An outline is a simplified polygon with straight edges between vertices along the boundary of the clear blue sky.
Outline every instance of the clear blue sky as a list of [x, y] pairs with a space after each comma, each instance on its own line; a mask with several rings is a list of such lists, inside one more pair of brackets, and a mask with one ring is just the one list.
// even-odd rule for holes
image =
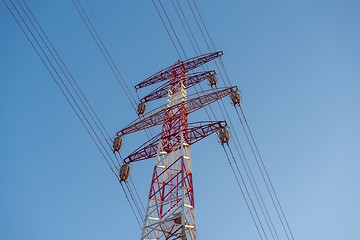
[[[360, 143], [360, 1], [352, 0], [254, 1], [198, 1], [218, 49], [224, 51], [224, 61], [233, 84], [239, 86], [243, 96], [243, 106], [296, 239], [360, 240]], [[96, 148], [23, 34], [1, 1], [0, 9], [0, 239], [8, 240], [121, 239], [139, 239], [140, 232], [122, 191]], [[29, 5], [98, 113], [109, 132], [114, 133], [136, 117], [129, 103], [84, 26], [71, 1], [32, 0]], [[151, 1], [100, 1], [88, 0], [100, 22], [132, 83], [136, 83], [177, 60], [177, 56]], [[212, 136], [192, 148], [198, 233], [201, 239], [259, 239], [216, 137]], [[133, 165], [133, 177], [145, 202], [150, 183], [152, 160]], [[125, 140], [124, 152], [129, 152], [141, 144], [134, 136]], [[191, 121], [206, 120], [204, 114], [197, 114]], [[236, 114], [232, 110], [231, 114], [236, 122]]]

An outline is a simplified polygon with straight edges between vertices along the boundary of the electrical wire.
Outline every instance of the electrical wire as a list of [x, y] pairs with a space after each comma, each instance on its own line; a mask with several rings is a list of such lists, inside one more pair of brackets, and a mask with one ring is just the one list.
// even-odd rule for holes
[[278, 216], [282, 226], [285, 232], [288, 239], [290, 239], [288, 233], [286, 229], [282, 218], [279, 211], [278, 207], [275, 202], [273, 195], [270, 190], [268, 182], [265, 177], [264, 172], [262, 169], [257, 156], [256, 155], [253, 147], [250, 141], [249, 136], [242, 121], [239, 113], [237, 109], [236, 110], [237, 114], [241, 123], [244, 133], [249, 144], [254, 157], [263, 179], [269, 194]]
[[126, 198], [130, 206], [135, 217], [137, 222], [140, 229], [142, 228], [141, 225], [140, 220], [139, 222], [138, 216], [135, 211], [134, 207], [132, 205], [125, 189], [122, 183], [122, 182], [119, 181], [124, 193], [125, 193]]
[[[186, 32], [191, 44], [192, 44], [193, 47], [195, 51], [196, 52], [195, 48], [187, 31], [185, 26], [184, 25], [183, 21], [181, 19], [179, 12], [174, 4], [173, 5], [180, 20], [182, 24], [184, 29], [185, 29], [185, 33]], [[262, 226], [262, 224], [259, 218], [259, 224], [260, 222], [261, 226], [267, 240], [267, 237], [265, 232]], [[211, 107], [210, 108], [211, 110], [215, 118], [216, 118], [214, 113]], [[174, 34], [176, 34], [174, 29], [172, 27], [172, 29], [174, 32]], [[255, 211], [256, 211], [254, 204], [253, 206]], [[224, 113], [221, 111], [223, 115], [224, 117]], [[249, 197], [252, 202], [250, 195], [249, 196]], [[180, 5], [179, 8], [180, 9], [181, 9]], [[197, 41], [194, 39], [195, 42]], [[197, 45], [198, 47], [198, 44], [196, 43]], [[220, 109], [222, 110], [221, 107]], [[211, 119], [210, 116], [209, 118]], [[190, 29], [191, 31], [191, 28]], [[200, 49], [199, 50], [200, 52]], [[246, 185], [245, 186], [246, 188]], [[257, 215], [257, 212], [256, 213]], [[260, 235], [261, 237], [261, 234]]]
[[104, 30], [104, 29], [100, 23], [91, 6], [88, 1], [89, 0], [85, 0], [86, 5], [89, 10], [91, 15], [97, 24], [97, 26], [99, 26], [101, 34], [99, 34], [100, 36], [103, 35], [106, 42], [110, 49], [109, 53], [112, 53], [115, 59], [119, 64], [124, 76], [123, 77], [125, 85], [128, 80], [130, 82], [130, 86], [134, 86], [134, 85], [131, 78], [129, 77], [125, 68], [123, 64], [113, 46], [108, 36]]
[[180, 59], [181, 59], [181, 57], [180, 52], [179, 52], [177, 47], [169, 31], [168, 30], [168, 29], [162, 16], [154, 0], [152, 0], [152, 2], [154, 6], [155, 7], [159, 17], [160, 17], [161, 20], [163, 25], [165, 28], [176, 51]]
[[[213, 48], [216, 50], [215, 48], [215, 44], [214, 44], [211, 36], [208, 30], [204, 20], [195, 1], [195, 0], [193, 2], [202, 22], [207, 33]], [[201, 32], [206, 44], [208, 48], [210, 48], [207, 42], [202, 30], [201, 29], [199, 22], [198, 22], [194, 12], [189, 1], [187, 1], [189, 6], [190, 7], [194, 17]], [[230, 80], [228, 74], [226, 70], [223, 62], [221, 60], [221, 65], [225, 74], [226, 77], [230, 84]], [[271, 223], [272, 227], [273, 225], [273, 224], [269, 214], [267, 214]], [[274, 230], [277, 237], [279, 237], [278, 236], [274, 227], [273, 226], [273, 230]], [[227, 116], [228, 116], [227, 110], [226, 110], [225, 106], [224, 106]], [[264, 204], [265, 209], [266, 209], [266, 205]], [[216, 65], [218, 69], [219, 70], [218, 66]], [[287, 223], [288, 228], [290, 229], [288, 225]], [[230, 120], [229, 116], [228, 119]], [[266, 212], [268, 213], [267, 209]], [[224, 102], [222, 101], [221, 101], [222, 103]], [[221, 106], [220, 109], [222, 109]], [[232, 122], [231, 125], [232, 127]], [[283, 216], [285, 217], [284, 214]]]
[[[203, 17], [195, 0], [193, 0], [194, 5], [197, 12], [206, 32], [211, 44], [214, 51], [216, 51], [217, 48], [216, 48], [213, 40], [208, 29]], [[230, 78], [225, 68], [225, 66], [221, 58], [217, 60], [219, 62], [222, 67], [222, 69], [224, 73], [229, 84], [232, 85], [230, 79]], [[198, 20], [197, 21], [196, 15], [194, 12], [193, 8], [192, 8], [190, 3], [189, 0], [187, 0], [192, 12], [193, 12], [194, 17], [199, 28], [200, 30], [201, 28], [201, 27]], [[207, 44], [208, 49], [212, 49], [209, 46], [203, 33], [203, 31], [201, 31], [204, 39]], [[222, 75], [218, 66], [215, 62], [216, 68], [220, 71], [218, 72]], [[226, 82], [224, 81], [225, 86], [227, 86]], [[222, 77], [221, 75], [222, 79], [225, 79]]]
[[[99, 49], [103, 54], [104, 57], [119, 83], [121, 83], [120, 80], [121, 80], [126, 88], [122, 90], [133, 98], [131, 99], [135, 101], [123, 77], [113, 59], [111, 55], [107, 49], [100, 35], [96, 29], [90, 18], [81, 4], [80, 1], [76, 1], [77, 5], [73, 0], [74, 5], [76, 8], [83, 21], [96, 43]], [[135, 198], [133, 193], [130, 187], [126, 184], [125, 192], [127, 190], [130, 197], [129, 201], [131, 200], [135, 206], [136, 211], [137, 210], [140, 219], [143, 218], [143, 214], [140, 209], [139, 204], [144, 208], [142, 202]], [[96, 21], [96, 17], [88, 3], [88, 7]], [[149, 133], [151, 137], [152, 135], [151, 131], [148, 129], [149, 132], [145, 131], [148, 138], [150, 138], [148, 134]], [[128, 99], [135, 109], [129, 96]], [[135, 185], [133, 185], [135, 192], [137, 192]], [[108, 44], [112, 50], [111, 45], [108, 40]], [[100, 29], [102, 29], [99, 22]], [[105, 35], [104, 31], [102, 35]], [[137, 95], [137, 96], [139, 100], [139, 96]], [[122, 160], [120, 153], [119, 154]], [[117, 157], [116, 158], [118, 161]]]
[[[185, 32], [195, 53], [195, 55], [200, 55], [197, 52], [193, 42], [189, 34], [189, 32], [185, 26], [185, 24], [181, 16], [177, 6], [175, 5], [174, 0], [172, 0], [172, 4], [176, 12], [177, 16], [178, 16], [182, 26], [183, 26]], [[176, 0], [177, 4], [179, 3]]]
[[[140, 219], [144, 219], [144, 213], [146, 212], [144, 207], [143, 203], [140, 198], [137, 190], [131, 178], [130, 177], [130, 181], [132, 186], [133, 187], [137, 197], [137, 199], [134, 195], [132, 189], [131, 191], [131, 186], [128, 186], [127, 181], [129, 181], [129, 179], [126, 181], [125, 182], [126, 185], [130, 196], [131, 196], [131, 199], [136, 207], [137, 210], [139, 214]], [[118, 152], [118, 156], [119, 155], [122, 162], [125, 166], [125, 162], [120, 152]], [[141, 205], [141, 209], [140, 207]]]
[[[210, 34], [208, 29], [202, 16], [195, 0], [193, 0], [194, 5], [197, 12], [208, 36], [211, 44], [214, 50], [216, 50], [215, 45]], [[195, 52], [196, 52], [193, 42], [190, 37], [188, 32], [185, 26], [184, 27], [184, 22], [188, 22], [187, 21], [180, 6], [178, 2], [178, 6], [182, 13], [186, 21], [182, 21], [179, 12], [176, 7], [174, 3], [173, 4], [177, 14], [178, 15], [182, 25], [185, 30], [187, 36]], [[206, 39], [203, 31], [202, 30], [198, 20], [197, 19], [193, 9], [189, 1], [190, 0], [187, 0], [189, 6], [192, 12], [198, 26], [207, 46], [210, 51], [210, 47]], [[259, 203], [260, 206], [263, 205], [266, 211], [266, 215], [267, 215], [272, 226], [272, 228], [278, 239], [278, 235], [275, 229], [265, 204], [263, 200], [257, 187], [257, 192], [261, 198], [261, 200], [262, 204]], [[220, 59], [220, 63], [223, 71], [224, 71], [226, 78], [231, 85], [230, 80], [230, 79], [228, 74], [225, 68], [223, 61]], [[224, 109], [229, 120], [230, 121], [229, 115], [223, 103], [223, 101], [221, 101], [223, 105], [223, 108], [219, 107], [221, 110], [223, 116], [225, 115], [224, 114], [221, 109]], [[221, 72], [217, 64], [216, 65], [217, 69], [219, 70], [220, 76], [223, 79]], [[236, 138], [241, 149], [241, 146], [238, 140], [237, 135]], [[287, 225], [290, 232], [291, 232], [289, 225], [288, 227], [287, 219], [286, 221]], [[252, 177], [253, 180], [256, 185], [257, 186], [256, 181], [255, 182], [254, 177]], [[286, 220], [285, 216], [282, 210], [282, 214]], [[267, 222], [269, 221], [267, 219], [264, 214], [264, 216]], [[194, 39], [195, 43], [198, 45], [195, 38]], [[189, 29], [191, 30], [190, 26], [188, 25]], [[256, 144], [254, 140], [253, 138], [254, 145], [255, 144]], [[269, 226], [269, 228], [272, 234], [272, 232], [270, 228]], [[238, 152], [238, 153], [240, 157], [240, 153]], [[232, 123], [229, 124], [232, 126]], [[257, 196], [257, 194], [254, 195]]]
[[[162, 4], [161, 0], [159, 0], [160, 5], [162, 9], [169, 24], [173, 32], [175, 37], [178, 42], [181, 49], [186, 59], [189, 58], [186, 55], [186, 54], [183, 47], [175, 30], [174, 29], [174, 28], [171, 22], [165, 9], [164, 8], [163, 4]], [[181, 60], [181, 57], [180, 58]]]
[[[185, 31], [187, 34], [189, 40], [195, 52], [197, 52], [194, 45], [193, 45], [192, 41], [184, 24], [184, 22], [181, 18], [179, 12], [174, 4], [173, 5]], [[263, 214], [267, 224], [274, 239], [274, 236], [264, 212], [262, 205], [261, 205], [259, 200], [258, 200], [261, 210]], [[225, 115], [222, 109], [224, 108], [226, 110], [226, 109], [222, 100], [221, 103], [223, 104], [223, 108], [221, 107], [219, 102], [218, 101], [219, 107], [220, 111], [221, 109], [221, 113], [225, 118]], [[226, 111], [227, 118], [228, 119], [229, 119], [231, 127], [233, 125], [231, 121], [231, 117], [230, 119], [227, 112]], [[178, 5], [178, 7], [181, 11], [184, 18], [185, 17], [182, 10], [180, 5]], [[251, 180], [248, 175], [248, 177], [250, 182], [253, 185]], [[256, 193], [255, 194], [256, 198], [258, 199], [258, 197]], [[191, 7], [190, 3], [188, 1], [189, 6]], [[193, 15], [195, 18], [195, 15], [193, 11]], [[204, 34], [202, 34], [204, 38], [205, 38]], [[201, 51], [199, 47], [198, 46], [199, 51]], [[190, 26], [188, 26], [190, 29], [191, 30]], [[197, 47], [198, 45], [196, 41]], [[236, 147], [237, 149], [237, 145], [235, 145]], [[214, 112], [213, 115], [215, 115]], [[237, 134], [236, 137], [237, 139]], [[239, 153], [238, 149], [237, 150]], [[271, 219], [270, 220], [272, 223]], [[240, 146], [241, 148], [241, 145]], [[239, 155], [240, 157], [240, 154]]]
[[[115, 62], [114, 59], [105, 45], [100, 33], [98, 32], [86, 11], [79, 0], [72, 0], [72, 1], [85, 25], [99, 49], [106, 61], [108, 65], [115, 77], [117, 81], [120, 85], [135, 111], [137, 111], [136, 104], [140, 99], [136, 91], [137, 101], [135, 98], [129, 88], [123, 76], [119, 70], [119, 68]], [[105, 41], [107, 40], [109, 46], [118, 62], [122, 65], [112, 46], [107, 38], [105, 33], [102, 29], [101, 25], [97, 19], [90, 6], [88, 2], [86, 1], [87, 4], [93, 17], [98, 24], [105, 37]], [[145, 132], [149, 139], [153, 135], [150, 129], [146, 129]], [[130, 80], [131, 84], [131, 78]], [[126, 71], [125, 74], [126, 76]]]
[[143, 212], [146, 212], [144, 205], [142, 203], [141, 199], [137, 190], [134, 183], [133, 182], [131, 178], [130, 177], [130, 182], [135, 191], [136, 196], [138, 200], [141, 204]]
[[[258, 233], [261, 240], [263, 240], [263, 237], [258, 226], [258, 224], [254, 217], [253, 210], [251, 210], [248, 200], [246, 197], [245, 193], [242, 186], [241, 185], [237, 175], [235, 171], [233, 166], [232, 165], [230, 158], [224, 146], [224, 144], [222, 144], [223, 149], [226, 155], [227, 159], [232, 171], [235, 178], [238, 186], [241, 192], [244, 199], [249, 212], [256, 228]], [[259, 217], [258, 220], [259, 222]]]
[[[244, 152], [241, 144], [238, 137], [237, 133], [238, 132], [234, 129], [233, 133], [235, 137], [235, 142], [234, 146], [235, 146], [237, 153], [243, 164], [244, 169], [246, 173], [248, 181], [249, 181], [257, 201], [260, 207], [261, 212], [265, 220], [267, 226], [273, 238], [274, 240], [276, 235], [277, 239], [278, 239], [278, 235], [273, 223], [273, 221], [271, 217], [268, 212], [267, 207], [259, 190], [257, 184], [247, 160], [246, 156]], [[230, 127], [236, 126], [233, 124], [224, 104], [223, 101], [219, 101], [222, 103], [223, 107], [221, 107], [219, 102], [218, 100], [219, 108], [224, 118], [228, 119]], [[243, 162], [243, 158], [244, 158], [247, 166], [250, 173], [250, 175], [249, 175], [247, 171], [247, 169]], [[243, 157], [242, 159], [241, 155], [239, 151], [239, 147], [242, 153]], [[221, 110], [224, 109], [226, 114], [226, 118], [224, 112]], [[257, 191], [255, 190], [254, 185], [256, 186]], [[238, 169], [238, 170], [240, 174], [240, 170]], [[252, 177], [250, 179], [251, 174]], [[237, 164], [236, 165], [238, 168]]]
[[[27, 10], [35, 21], [36, 25], [39, 27], [40, 31], [44, 36], [57, 57], [60, 61], [62, 65], [65, 69], [67, 73], [70, 77], [70, 79], [76, 87], [76, 89], [80, 92], [81, 98], [76, 91], [77, 97], [81, 100], [83, 105], [85, 106], [87, 111], [89, 112], [89, 111], [86, 106], [90, 107], [91, 112], [95, 117], [97, 121], [95, 121], [94, 116], [90, 115], [93, 121], [97, 126], [99, 129], [98, 122], [108, 137], [109, 135], [107, 131], [96, 113], [86, 97], [77, 83], [67, 67], [64, 63], [62, 59], [50, 40], [37, 20], [33, 14], [31, 10], [27, 4], [24, 0], [22, 0], [23, 4], [25, 5]], [[86, 104], [82, 101], [81, 96], [85, 101], [87, 103]], [[106, 137], [102, 134], [105, 139]], [[25, 10], [23, 9], [25, 13], [26, 14]], [[30, 19], [28, 15], [27, 17]], [[57, 59], [54, 57], [53, 55], [54, 59]], [[20, 5], [19, 1], [18, 2]]]
[[214, 50], [215, 49], [216, 49], [214, 42], [210, 34], [210, 32], [207, 27], [207, 25], [206, 25], [203, 17], [200, 11], [197, 2], [196, 4], [196, 0], [193, 0], [194, 5], [197, 12], [203, 25], [208, 36], [211, 44]]
[[[246, 174], [249, 181], [252, 189], [259, 205], [262, 213], [266, 221], [270, 231], [274, 239], [274, 233], [276, 237], [279, 240], [279, 237], [277, 231], [275, 227], [272, 219], [270, 215], [267, 207], [264, 200], [254, 176], [246, 156], [240, 144], [239, 145], [242, 155], [240, 153], [238, 149], [237, 144], [234, 144], [241, 162]], [[237, 137], [237, 135], [235, 135], [236, 141], [239, 141]], [[271, 226], [271, 228], [270, 229], [269, 222]], [[239, 168], [238, 171], [240, 171]], [[236, 165], [238, 168], [237, 164]]]
[[[70, 78], [67, 76], [63, 66], [59, 63], [58, 59], [54, 56], [53, 49], [50, 49], [49, 45], [53, 46], [49, 40], [48, 44], [41, 35], [34, 23], [18, 0], [17, 1], [21, 9], [25, 14], [26, 18], [28, 19], [32, 27], [33, 27], [40, 38], [39, 40], [41, 40], [44, 44], [47, 50], [48, 51], [63, 75], [65, 76], [65, 80], [71, 85], [69, 86], [75, 93], [75, 94], [80, 101], [82, 105], [85, 109], [87, 113], [96, 125], [97, 129], [104, 138], [106, 140], [105, 134], [103, 132], [96, 121], [95, 121], [94, 117], [81, 97], [70, 79], [71, 79], [76, 83], [76, 82], [70, 73]], [[82, 109], [79, 105], [79, 104], [74, 98], [73, 94], [69, 91], [68, 86], [67, 87], [62, 79], [61, 80], [63, 84], [69, 92], [70, 96], [77, 106], [80, 112], [88, 124], [103, 149], [105, 149], [104, 145], [96, 132], [85, 115]], [[63, 63], [62, 59], [58, 54], [57, 56], [61, 62], [62, 63]], [[111, 157], [109, 156], [108, 152], [105, 151], [111, 161], [113, 161]], [[69, 72], [67, 68], [65, 65], [65, 67], [69, 74]], [[28, 25], [26, 24], [27, 28], [30, 29]], [[45, 34], [47, 41], [48, 39], [45, 33], [44, 36]], [[114, 166], [116, 166], [117, 165], [113, 162]], [[92, 108], [90, 104], [91, 110]], [[38, 23], [37, 21], [34, 22]], [[32, 13], [31, 16], [33, 16]]]
[[[18, 0], [17, 2], [21, 9], [26, 14], [24, 16], [15, 5], [12, 0], [9, 0], [12, 6], [12, 10], [9, 4], [4, 0], [3, 1], [14, 19], [43, 63], [58, 87], [89, 135], [93, 141], [118, 181], [122, 185], [119, 178], [114, 169], [119, 170], [106, 149], [104, 145], [98, 136], [97, 133], [85, 114], [82, 107], [86, 108], [87, 112], [95, 122], [92, 114], [96, 114], [88, 101], [63, 61], [40, 25], [24, 0], [23, 1], [27, 9], [37, 25], [36, 26]], [[81, 93], [81, 95], [77, 94], [75, 95], [81, 100], [81, 105], [77, 102], [69, 88], [78, 93], [68, 78], [66, 72], [69, 74], [78, 89]], [[122, 186], [122, 188], [131, 207], [141, 229], [141, 227], [135, 212], [125, 190]], [[103, 126], [97, 115], [95, 117], [100, 123], [103, 128], [102, 130], [96, 123], [98, 130], [103, 134], [103, 129], [106, 133], [106, 129]], [[84, 98], [91, 109], [90, 111], [82, 100], [80, 96]], [[37, 27], [41, 28], [41, 31], [48, 43], [44, 39], [39, 32]], [[32, 30], [27, 22], [26, 23], [25, 16], [34, 29]], [[66, 85], [62, 77], [65, 77], [70, 86]], [[33, 31], [34, 30], [37, 34], [40, 38], [36, 37]], [[47, 53], [42, 45], [46, 45]], [[56, 57], [60, 58], [61, 65]], [[60, 73], [61, 73], [65, 76], [61, 76]], [[39, 43], [41, 39], [42, 44]], [[108, 161], [111, 160], [112, 164]], [[16, 17], [15, 11], [17, 15]], [[19, 17], [21, 21], [20, 23]], [[64, 67], [66, 71], [64, 71]]]
[[72, 0], [73, 3], [75, 7], [91, 35], [101, 52], [118, 82], [123, 90], [123, 91], [130, 102], [135, 111], [136, 111], [136, 101], [123, 78], [123, 77], [113, 59], [109, 53], [93, 24], [92, 23], [89, 18], [83, 7], [79, 1], [80, 0]]
[[[264, 210], [262, 206], [259, 198], [256, 193], [254, 185], [251, 181], [251, 179], [247, 170], [242, 159], [241, 160], [242, 164], [246, 174], [247, 178], [249, 181], [254, 194], [258, 204], [260, 207], [261, 212], [268, 228], [273, 239], [275, 240], [275, 237], [270, 225], [270, 224], [265, 214]], [[239, 168], [235, 157], [231, 149], [229, 144], [227, 144], [232, 157], [234, 163], [238, 173], [239, 173], [240, 176], [242, 176], [242, 174]], [[250, 194], [248, 191], [249, 198], [251, 199]], [[244, 186], [246, 186], [245, 181], [242, 182], [244, 182]], [[262, 199], [262, 197], [260, 194], [260, 198]], [[256, 182], [255, 183], [256, 185]], [[278, 240], [278, 237], [277, 238]]]
[[[282, 217], [284, 218], [286, 224], [292, 238], [294, 240], [294, 237], [284, 212], [277, 195], [274, 187], [271, 180], [265, 165], [259, 150], [252, 133], [247, 121], [243, 110], [241, 106], [239, 106], [240, 109], [249, 133], [258, 155], [262, 166], [264, 170], [266, 177], [269, 183], [273, 194], [280, 209]], [[240, 113], [239, 115], [237, 108], [236, 110], [239, 117], [240, 119]]]
[[[159, 0], [162, 9], [170, 26], [173, 33], [176, 37], [186, 59], [188, 59], [187, 54], [186, 54], [182, 45], [175, 31], [163, 5], [161, 2], [161, 0]], [[176, 45], [175, 44], [173, 40], [169, 30], [166, 25], [161, 14], [153, 0], [154, 6], [155, 6], [159, 16], [163, 22], [163, 24], [177, 52], [178, 52]], [[212, 120], [208, 112], [207, 107], [204, 107], [205, 111], [209, 119]], [[197, 95], [200, 96], [200, 94], [195, 85], [194, 88], [196, 92]], [[209, 106], [209, 107], [212, 112], [214, 119], [216, 119], [216, 116], [211, 108], [211, 106]], [[200, 86], [201, 91], [203, 91], [202, 87]], [[181, 60], [181, 57], [179, 53], [179, 57]]]
[[125, 185], [130, 195], [131, 200], [133, 201], [138, 214], [139, 214], [140, 218], [140, 219], [144, 219], [144, 214], [141, 209], [137, 201], [131, 188], [128, 183], [128, 181], [125, 181]]
[[[30, 35], [28, 35], [23, 27], [20, 23], [16, 18], [16, 17], [11, 10], [6, 2], [5, 3], [7, 6], [12, 15], [20, 27], [39, 56], [46, 67], [53, 77], [57, 84], [69, 101], [67, 102], [71, 103], [70, 99], [74, 102], [70, 105], [73, 106], [74, 103], [78, 109], [83, 117], [90, 127], [92, 126], [90, 124], [76, 101], [61, 77], [60, 76], [58, 71], [55, 67], [54, 65], [49, 58], [49, 57], [41, 46], [38, 39], [35, 36], [19, 11], [12, 1], [10, 1], [13, 7], [22, 21], [26, 28], [30, 34]], [[65, 88], [66, 89], [64, 90], [61, 87], [58, 81], [56, 80], [55, 75], [57, 76]], [[32, 41], [31, 42], [30, 36], [34, 39], [39, 49], [38, 50]], [[42, 41], [43, 39], [37, 30], [34, 26], [33, 22], [30, 19], [32, 26], [35, 28]], [[69, 98], [64, 92], [66, 90], [67, 93], [69, 93]], [[50, 65], [50, 66], [46, 64], [45, 60], [47, 60]], [[50, 67], [53, 69], [54, 73], [50, 71]], [[92, 128], [90, 129], [95, 133], [94, 129]], [[54, 56], [51, 52], [51, 56], [53, 57]], [[47, 45], [46, 46], [49, 51], [50, 51]], [[25, 10], [20, 6], [23, 11]], [[27, 13], [25, 17], [28, 17]], [[75, 109], [75, 106], [71, 108]], [[41, 55], [42, 52], [44, 56]], [[18, 4], [20, 4], [19, 2], [18, 0]], [[57, 60], [56, 63], [58, 64]]]

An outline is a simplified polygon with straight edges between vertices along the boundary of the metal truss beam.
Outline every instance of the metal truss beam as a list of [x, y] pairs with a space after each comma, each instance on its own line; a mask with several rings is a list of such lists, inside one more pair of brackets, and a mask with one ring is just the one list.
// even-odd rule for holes
[[[193, 86], [194, 86], [207, 79], [208, 79], [216, 74], [217, 73], [213, 70], [209, 71], [190, 74], [186, 77], [185, 83], [186, 89], [188, 89]], [[169, 86], [170, 88], [170, 82], [167, 82], [161, 86], [153, 91], [152, 92], [141, 99], [140, 102], [144, 102], [144, 103], [156, 100], [168, 96]]]
[[167, 112], [173, 112], [173, 115], [176, 116], [180, 110], [182, 106], [186, 106], [187, 110], [187, 114], [194, 112], [220, 99], [229, 95], [234, 91], [236, 91], [239, 89], [235, 86], [231, 87], [225, 88], [220, 88], [215, 92], [212, 90], [205, 91], [202, 93], [209, 93], [204, 95], [190, 99], [170, 107], [163, 106], [152, 111], [146, 114], [142, 117], [136, 120], [121, 130], [117, 132], [117, 135], [125, 135], [129, 134], [152, 127], [159, 125], [164, 123], [164, 117]]
[[[158, 151], [158, 145], [160, 140], [166, 140], [167, 145], [162, 147], [165, 149], [164, 155], [178, 149], [175, 148], [179, 146], [181, 140], [177, 133], [173, 133], [169, 135], [165, 135], [159, 134], [142, 145], [138, 148], [132, 153], [123, 160], [127, 163], [131, 163], [155, 157]], [[187, 144], [191, 145], [203, 139], [217, 131], [222, 127], [226, 126], [226, 121], [217, 121], [215, 122], [206, 122], [192, 123], [193, 127], [189, 127], [187, 132], [187, 136], [183, 137], [187, 139]]]
[[167, 80], [171, 78], [173, 73], [181, 71], [183, 69], [187, 72], [192, 70], [198, 67], [223, 55], [223, 51], [217, 51], [219, 52], [215, 52], [206, 54], [199, 56], [183, 61], [184, 62], [179, 61], [178, 64], [175, 64], [156, 73], [138, 84], [134, 86], [136, 90]]

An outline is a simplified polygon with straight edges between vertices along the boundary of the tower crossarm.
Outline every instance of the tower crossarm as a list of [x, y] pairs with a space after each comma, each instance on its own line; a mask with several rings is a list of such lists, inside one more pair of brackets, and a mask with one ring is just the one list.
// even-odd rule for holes
[[198, 67], [223, 55], [223, 51], [216, 51], [218, 52], [214, 52], [202, 55], [183, 61], [166, 68], [158, 72], [136, 85], [135, 86], [136, 91], [137, 90], [165, 80], [170, 79], [173, 73], [181, 71], [183, 67], [184, 68], [186, 72], [190, 71]]
[[[155, 110], [144, 115], [143, 117], [139, 118], [121, 130], [117, 132], [117, 135], [125, 135], [129, 134], [152, 127], [156, 126], [164, 122], [164, 117], [166, 112], [173, 112], [173, 115], [176, 116], [182, 105], [185, 105], [187, 110], [187, 114], [194, 112], [216, 101], [229, 95], [233, 92], [238, 90], [237, 86], [231, 86], [233, 87], [222, 88], [218, 88], [217, 91], [211, 90], [203, 91], [204, 95], [192, 98], [178, 104], [168, 107], [165, 105], [156, 109]], [[198, 94], [194, 94], [189, 97], [197, 95]]]
[[[123, 160], [127, 163], [130, 163], [148, 159], [155, 157], [157, 153], [158, 149], [158, 145], [160, 140], [167, 140], [167, 146], [162, 147], [167, 150], [162, 154], [167, 154], [177, 149], [175, 148], [178, 147], [181, 141], [178, 136], [178, 133], [174, 133], [167, 136], [163, 136], [159, 134], [148, 141], [142, 145]], [[227, 125], [226, 121], [208, 121], [204, 122], [198, 122], [190, 124], [188, 130], [184, 133], [184, 137], [187, 141], [183, 144], [191, 145], [199, 141], [216, 132], [221, 128]]]
[[[208, 71], [197, 73], [189, 74], [186, 79], [185, 82], [186, 89], [188, 89], [193, 86], [194, 86], [207, 79], [216, 75], [216, 72], [213, 70], [209, 71]], [[166, 82], [166, 83], [162, 85], [158, 88], [153, 91], [152, 92], [141, 99], [140, 102], [144, 102], [144, 103], [160, 99], [167, 96], [169, 90], [170, 82]]]

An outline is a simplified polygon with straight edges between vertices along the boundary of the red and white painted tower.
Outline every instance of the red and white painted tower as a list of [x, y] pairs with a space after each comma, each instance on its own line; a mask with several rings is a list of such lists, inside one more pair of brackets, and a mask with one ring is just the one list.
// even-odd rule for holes
[[[173, 65], [157, 73], [135, 86], [138, 89], [163, 81], [168, 81], [153, 91], [142, 99], [138, 109], [139, 115], [143, 115], [133, 122], [118, 132], [114, 143], [120, 142], [124, 135], [162, 124], [162, 129], [161, 133], [142, 145], [124, 159], [124, 164], [122, 169], [127, 171], [120, 171], [120, 179], [125, 182], [128, 175], [128, 164], [142, 160], [156, 157], [156, 162], [153, 171], [146, 212], [141, 236], [141, 240], [183, 239], [190, 240], [196, 239], [195, 208], [190, 149], [190, 145], [214, 133], [226, 128], [226, 121], [213, 121], [188, 123], [188, 115], [197, 110], [237, 91], [237, 87], [217, 88], [199, 93], [194, 97], [187, 98], [187, 89], [208, 78], [211, 85], [216, 84], [214, 71], [186, 74], [190, 71], [222, 55], [222, 52], [214, 52], [184, 61], [178, 61]], [[145, 114], [145, 103], [157, 99], [167, 97], [167, 103], [163, 106]], [[115, 144], [114, 151], [119, 150], [121, 146]]]
[[167, 106], [164, 117], [164, 121], [153, 173], [144, 224], [141, 239], [196, 239], [195, 215], [194, 206], [194, 195], [192, 179], [192, 174], [190, 154], [190, 147], [187, 134], [188, 128], [188, 115], [185, 102], [186, 102], [186, 74], [183, 63], [180, 61], [173, 66], [173, 71], [170, 80], [170, 86], [168, 91]]

